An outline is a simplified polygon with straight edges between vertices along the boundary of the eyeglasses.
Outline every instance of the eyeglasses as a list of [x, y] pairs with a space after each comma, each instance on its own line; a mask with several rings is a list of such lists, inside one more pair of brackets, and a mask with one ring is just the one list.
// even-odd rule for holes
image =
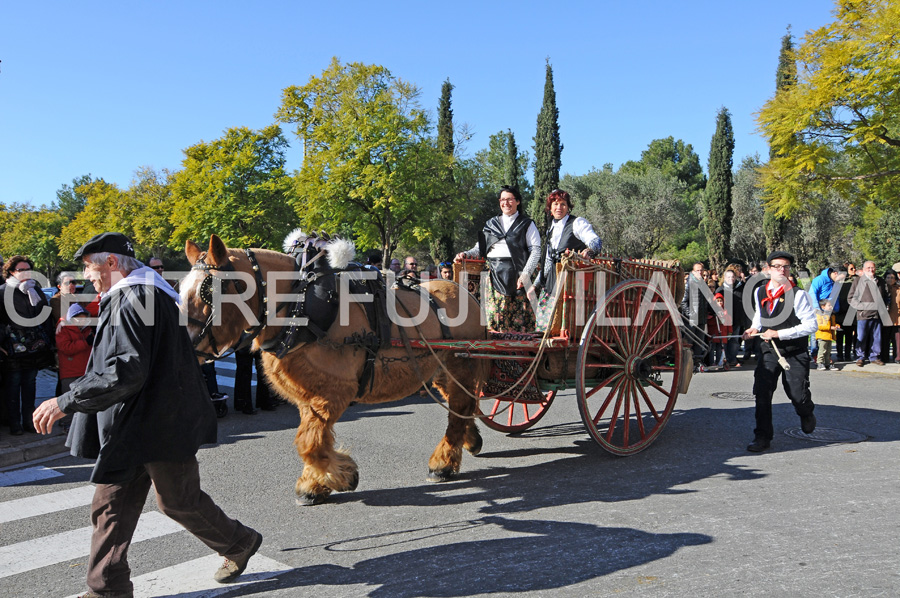
[[14, 271], [15, 272], [31, 271], [33, 269], [30, 267], [26, 267], [28, 266], [20, 268], [15, 268]]
[[771, 264], [769, 269], [774, 269], [782, 271], [786, 271], [790, 269], [790, 264], [781, 264], [777, 265]]

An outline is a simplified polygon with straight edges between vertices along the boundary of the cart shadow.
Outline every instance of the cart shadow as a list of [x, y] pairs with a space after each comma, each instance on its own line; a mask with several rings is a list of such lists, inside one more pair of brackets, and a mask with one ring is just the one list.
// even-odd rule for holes
[[[750, 482], [767, 476], [768, 455], [772, 453], [828, 448], [827, 444], [777, 434], [770, 452], [757, 455], [746, 452], [746, 445], [752, 438], [754, 407], [736, 409], [695, 408], [674, 412], [662, 436], [645, 451], [626, 458], [611, 456], [587, 438], [575, 440], [571, 446], [545, 448], [534, 437], [522, 439], [522, 448], [495, 452], [490, 451], [490, 436], [486, 434], [482, 455], [476, 460], [490, 465], [477, 469], [465, 469], [472, 457], [464, 460], [462, 472], [453, 480], [442, 483], [332, 495], [330, 500], [335, 503], [360, 501], [371, 506], [420, 506], [480, 504], [479, 512], [485, 514], [521, 513], [543, 508], [585, 503], [631, 501], [654, 495], [689, 494], [697, 491], [684, 486], [715, 476], [735, 482]], [[820, 426], [864, 428], [870, 442], [888, 442], [900, 440], [900, 413], [862, 408], [823, 406], [816, 409]], [[777, 431], [800, 424], [790, 404], [780, 404], [772, 408]], [[515, 460], [533, 456], [556, 456], [542, 463], [517, 466]], [[551, 436], [569, 435], [570, 424], [565, 424], [550, 432]], [[744, 434], [735, 435], [735, 430], [747, 430]]]
[[[356, 538], [323, 546], [288, 548], [287, 552], [321, 547], [330, 552], [359, 552], [431, 539], [438, 534], [447, 538], [456, 533], [464, 533], [468, 538], [500, 534], [506, 536], [499, 539], [467, 540], [401, 552], [359, 561], [351, 566], [327, 564], [302, 567], [228, 594], [235, 597], [244, 594], [259, 595], [288, 587], [345, 586], [349, 594], [356, 594], [359, 586], [372, 587], [366, 595], [374, 597], [409, 598], [429, 596], [450, 597], [558, 589], [668, 557], [682, 548], [712, 543], [709, 535], [690, 533], [650, 533], [630, 528], [597, 526], [589, 524], [541, 520], [518, 521], [496, 516], [488, 516], [476, 520], [443, 525], [423, 530], [414, 530]], [[523, 566], [526, 562], [541, 566]], [[478, 529], [487, 526], [500, 529]]]

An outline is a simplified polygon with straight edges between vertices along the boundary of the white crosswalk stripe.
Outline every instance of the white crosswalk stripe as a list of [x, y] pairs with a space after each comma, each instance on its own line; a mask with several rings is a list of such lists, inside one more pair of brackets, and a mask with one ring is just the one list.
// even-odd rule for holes
[[4, 502], [0, 506], [0, 523], [6, 523], [18, 520], [91, 504], [95, 489], [91, 486], [83, 486], [78, 488]]
[[[292, 570], [280, 563], [257, 554], [250, 561], [246, 570], [236, 583], [221, 585], [212, 580], [213, 573], [222, 562], [222, 558], [216, 555], [200, 558], [133, 578], [134, 590], [134, 598], [150, 598], [162, 596], [177, 596], [181, 598], [205, 598], [231, 593], [245, 595], [247, 590], [236, 592], [237, 588], [254, 584]], [[76, 594], [66, 598], [77, 598]]]
[[[86, 556], [90, 547], [91, 527], [77, 529], [2, 547], [0, 551], [0, 578]], [[138, 542], [184, 530], [181, 526], [159, 512], [150, 512], [142, 515], [135, 532], [133, 542]]]
[[[190, 561], [174, 563], [170, 566], [133, 578], [135, 597], [179, 596], [185, 598], [213, 597], [237, 591], [244, 595], [253, 593], [253, 585], [291, 570], [291, 567], [257, 553], [251, 560], [247, 569], [237, 583], [222, 585], [212, 579], [213, 574], [222, 561], [222, 556], [211, 554]], [[83, 527], [18, 542], [0, 547], [0, 580], [31, 571], [78, 559], [87, 559], [90, 546], [91, 527]], [[5, 533], [23, 520], [72, 509], [86, 509], [93, 497], [94, 487], [89, 485], [54, 491], [51, 483], [44, 494], [4, 501], [0, 492], [0, 524]], [[151, 511], [141, 515], [133, 540], [134, 544], [177, 533], [188, 534], [184, 528], [158, 511]], [[0, 474], [0, 484], [9, 486], [50, 479], [61, 476], [60, 472], [43, 467], [31, 467]], [[206, 551], [201, 545], [198, 550]]]

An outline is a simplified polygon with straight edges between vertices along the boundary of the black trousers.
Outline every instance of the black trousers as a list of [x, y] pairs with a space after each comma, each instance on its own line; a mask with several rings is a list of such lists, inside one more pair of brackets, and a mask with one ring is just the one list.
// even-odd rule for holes
[[809, 353], [805, 351], [792, 355], [782, 354], [790, 366], [790, 370], [785, 370], [779, 365], [777, 357], [769, 342], [762, 342], [760, 356], [755, 369], [753, 391], [756, 401], [755, 417], [756, 421], [754, 435], [771, 441], [774, 436], [772, 417], [772, 400], [780, 376], [787, 396], [791, 401], [797, 414], [802, 417], [812, 413], [815, 406], [812, 400], [809, 385], [809, 371], [811, 360]]
[[238, 411], [249, 412], [253, 411], [252, 384], [252, 370], [255, 363], [257, 375], [256, 398], [256, 407], [263, 409], [269, 409], [273, 407], [274, 401], [264, 377], [260, 352], [251, 353], [249, 348], [244, 348], [235, 353], [236, 366], [234, 388], [234, 408]]

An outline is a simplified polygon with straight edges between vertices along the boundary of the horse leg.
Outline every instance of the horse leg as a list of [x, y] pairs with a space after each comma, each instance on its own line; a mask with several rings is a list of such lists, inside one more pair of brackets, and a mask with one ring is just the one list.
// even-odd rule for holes
[[352, 491], [357, 487], [359, 479], [357, 465], [347, 452], [334, 448], [333, 426], [339, 417], [326, 418], [310, 407], [300, 408], [301, 422], [294, 441], [298, 454], [303, 463], [303, 471], [296, 484], [297, 504], [304, 506], [319, 504], [325, 501], [332, 491]]
[[[453, 413], [448, 413], [448, 425], [444, 436], [429, 459], [429, 474], [427, 480], [436, 482], [446, 481], [459, 472], [462, 456], [463, 445], [473, 454], [477, 454], [481, 449], [482, 441], [474, 420], [459, 417]], [[450, 409], [462, 416], [472, 415], [475, 410], [475, 400], [467, 395], [464, 389], [460, 388], [445, 375], [439, 375], [434, 382], [434, 386], [438, 388], [446, 400]], [[454, 373], [458, 380], [467, 380], [466, 376]]]

